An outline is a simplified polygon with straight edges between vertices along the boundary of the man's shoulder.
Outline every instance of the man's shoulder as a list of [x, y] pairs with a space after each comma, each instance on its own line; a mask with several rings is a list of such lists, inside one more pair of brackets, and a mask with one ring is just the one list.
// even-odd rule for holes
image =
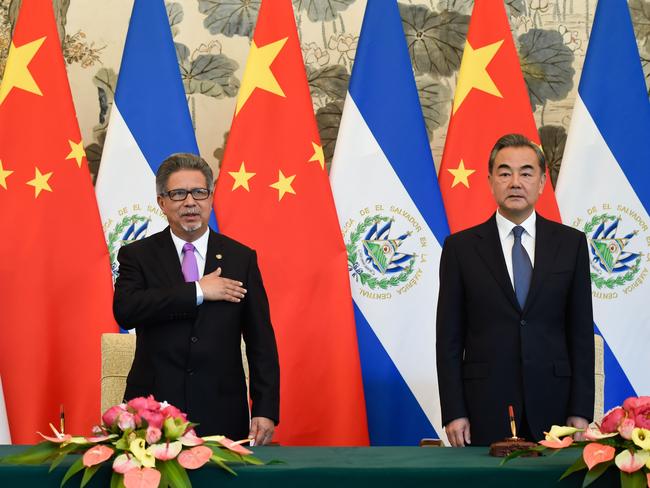
[[537, 216], [538, 224], [538, 228], [543, 231], [550, 232], [564, 239], [577, 240], [581, 240], [585, 235], [582, 231], [568, 225], [544, 218], [544, 217], [538, 214]]
[[459, 244], [472, 241], [477, 238], [483, 237], [490, 232], [496, 231], [496, 225], [494, 215], [487, 220], [481, 223], [463, 230], [451, 234], [445, 239], [445, 244], [449, 243], [449, 245]]
[[147, 252], [151, 252], [156, 247], [160, 246], [160, 243], [167, 239], [171, 239], [169, 228], [162, 229], [163, 230], [141, 239], [136, 240], [124, 245], [120, 248], [120, 252], [132, 253]]
[[217, 240], [220, 246], [233, 251], [244, 254], [249, 254], [256, 252], [252, 248], [222, 233], [218, 233], [210, 229], [210, 238]]

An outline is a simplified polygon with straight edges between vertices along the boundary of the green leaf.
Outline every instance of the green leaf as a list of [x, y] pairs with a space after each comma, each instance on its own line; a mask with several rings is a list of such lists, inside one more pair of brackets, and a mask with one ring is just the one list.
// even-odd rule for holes
[[64, 460], [66, 456], [76, 449], [76, 446], [70, 445], [63, 448], [62, 447], [61, 451], [58, 455], [51, 463], [48, 472], [51, 472]]
[[233, 475], [237, 476], [236, 472], [225, 463], [224, 460], [215, 455], [214, 454], [211, 458], [211, 462], [212, 461], [220, 467]]
[[46, 441], [31, 447], [20, 453], [4, 457], [0, 459], [0, 463], [5, 464], [5, 463], [12, 464], [40, 464], [54, 458], [60, 450], [58, 444], [51, 443]]
[[[112, 474], [110, 482], [110, 488], [125, 488], [124, 483], [124, 476], [123, 474], [112, 471]], [[163, 486], [162, 483], [161, 486]]]
[[83, 462], [83, 458], [81, 457], [73, 463], [65, 474], [61, 482], [60, 487], [63, 487], [68, 480], [73, 476], [84, 468]]
[[207, 15], [203, 22], [204, 27], [208, 29], [211, 34], [223, 34], [228, 37], [232, 37], [235, 35], [252, 37], [253, 31], [262, 0], [257, 0], [229, 2], [225, 2], [221, 0], [198, 0], [199, 13]]
[[121, 451], [128, 451], [129, 449], [129, 444], [128, 440], [125, 435], [124, 437], [120, 438], [115, 444], [115, 446], [116, 450]]
[[512, 459], [520, 457], [526, 455], [532, 451], [540, 453], [548, 449], [544, 446], [539, 445], [531, 448], [526, 449], [522, 449], [514, 451], [509, 454], [501, 461], [500, 465], [504, 465], [504, 464]]
[[288, 464], [284, 461], [275, 459], [273, 460], [271, 460], [265, 463], [265, 465], [277, 465], [282, 464], [280, 465]]
[[101, 463], [90, 467], [87, 467], [84, 472], [80, 486], [80, 488], [84, 488], [86, 485], [96, 473], [101, 466]]
[[586, 488], [588, 486], [601, 476], [610, 466], [614, 464], [613, 460], [601, 463], [596, 465], [590, 470], [587, 472], [583, 481], [582, 488]]
[[213, 455], [222, 460], [227, 462], [242, 463], [244, 462], [241, 455], [233, 452], [224, 447], [211, 445], [207, 446], [213, 451]]
[[575, 472], [585, 469], [587, 469], [587, 465], [586, 465], [582, 456], [581, 454], [576, 460], [563, 474], [560, 478], [561, 481], [563, 479]]
[[264, 465], [265, 463], [261, 460], [251, 455], [247, 456], [242, 457], [243, 462], [247, 464], [256, 465]]
[[[412, 64], [416, 74], [430, 73], [435, 77], [448, 77], [452, 75], [459, 69], [466, 39], [470, 17], [451, 10], [435, 11], [424, 5], [409, 5], [402, 3], [398, 3], [403, 28]], [[387, 70], [391, 67], [387, 64]]]
[[169, 485], [173, 488], [191, 488], [191, 482], [185, 469], [175, 460], [175, 459], [161, 462], [157, 468], [166, 479]]
[[642, 470], [638, 470], [630, 474], [620, 471], [621, 488], [646, 488], [647, 484], [647, 480]]

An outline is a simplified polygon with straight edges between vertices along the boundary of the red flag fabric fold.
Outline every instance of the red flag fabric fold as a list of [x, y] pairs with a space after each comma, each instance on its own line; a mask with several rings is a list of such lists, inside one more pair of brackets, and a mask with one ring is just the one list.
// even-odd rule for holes
[[38, 0], [23, 0], [0, 89], [0, 279], [0, 367], [12, 439], [16, 443], [31, 443], [37, 440], [36, 431], [46, 431], [50, 422], [58, 426], [60, 404], [65, 408], [67, 430], [85, 434], [100, 420], [100, 334], [116, 329], [111, 309], [112, 293], [110, 267], [93, 189], [72, 100], [51, 3]]
[[257, 250], [261, 269], [270, 300], [271, 314], [279, 349], [281, 372], [281, 420], [275, 439], [286, 445], [366, 445], [368, 441], [366, 417], [347, 266], [347, 256], [336, 214], [313, 110], [290, 0], [265, 0], [262, 4], [216, 189], [215, 206], [220, 231]]

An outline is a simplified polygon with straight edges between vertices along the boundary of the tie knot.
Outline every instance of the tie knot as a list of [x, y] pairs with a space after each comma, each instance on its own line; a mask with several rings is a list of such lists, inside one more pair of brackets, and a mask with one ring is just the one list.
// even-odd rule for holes
[[515, 239], [521, 239], [521, 237], [524, 231], [524, 229], [522, 226], [516, 225], [512, 230]]
[[194, 245], [190, 243], [185, 243], [183, 247], [183, 253], [189, 252], [193, 252], [195, 249]]

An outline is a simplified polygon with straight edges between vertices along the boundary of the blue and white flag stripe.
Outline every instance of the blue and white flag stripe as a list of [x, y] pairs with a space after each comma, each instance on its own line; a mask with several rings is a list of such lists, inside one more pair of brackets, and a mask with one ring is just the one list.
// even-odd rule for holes
[[179, 152], [199, 153], [182, 82], [164, 0], [135, 0], [124, 49], [116, 91], [96, 185], [96, 195], [112, 260], [113, 272], [117, 272], [116, 254], [119, 246], [137, 238], [142, 238], [164, 228], [168, 224], [156, 203], [155, 173], [163, 160], [172, 153]]
[[348, 94], [346, 99], [330, 176], [339, 218], [348, 252], [371, 444], [376, 445], [415, 445], [422, 437], [443, 437], [435, 361], [435, 313], [438, 290], [438, 270], [441, 247], [448, 230], [432, 157], [400, 18], [396, 3], [369, 2], [366, 9]]
[[650, 339], [650, 310], [647, 306], [647, 298], [650, 294], [650, 174], [647, 167], [650, 160], [650, 106], [627, 2], [623, 0], [612, 0], [598, 4], [556, 190], [556, 195], [563, 221], [586, 232], [590, 248], [594, 320], [606, 343], [605, 372], [605, 410], [621, 403], [627, 395], [650, 395], [650, 378], [647, 373], [646, 360]]

